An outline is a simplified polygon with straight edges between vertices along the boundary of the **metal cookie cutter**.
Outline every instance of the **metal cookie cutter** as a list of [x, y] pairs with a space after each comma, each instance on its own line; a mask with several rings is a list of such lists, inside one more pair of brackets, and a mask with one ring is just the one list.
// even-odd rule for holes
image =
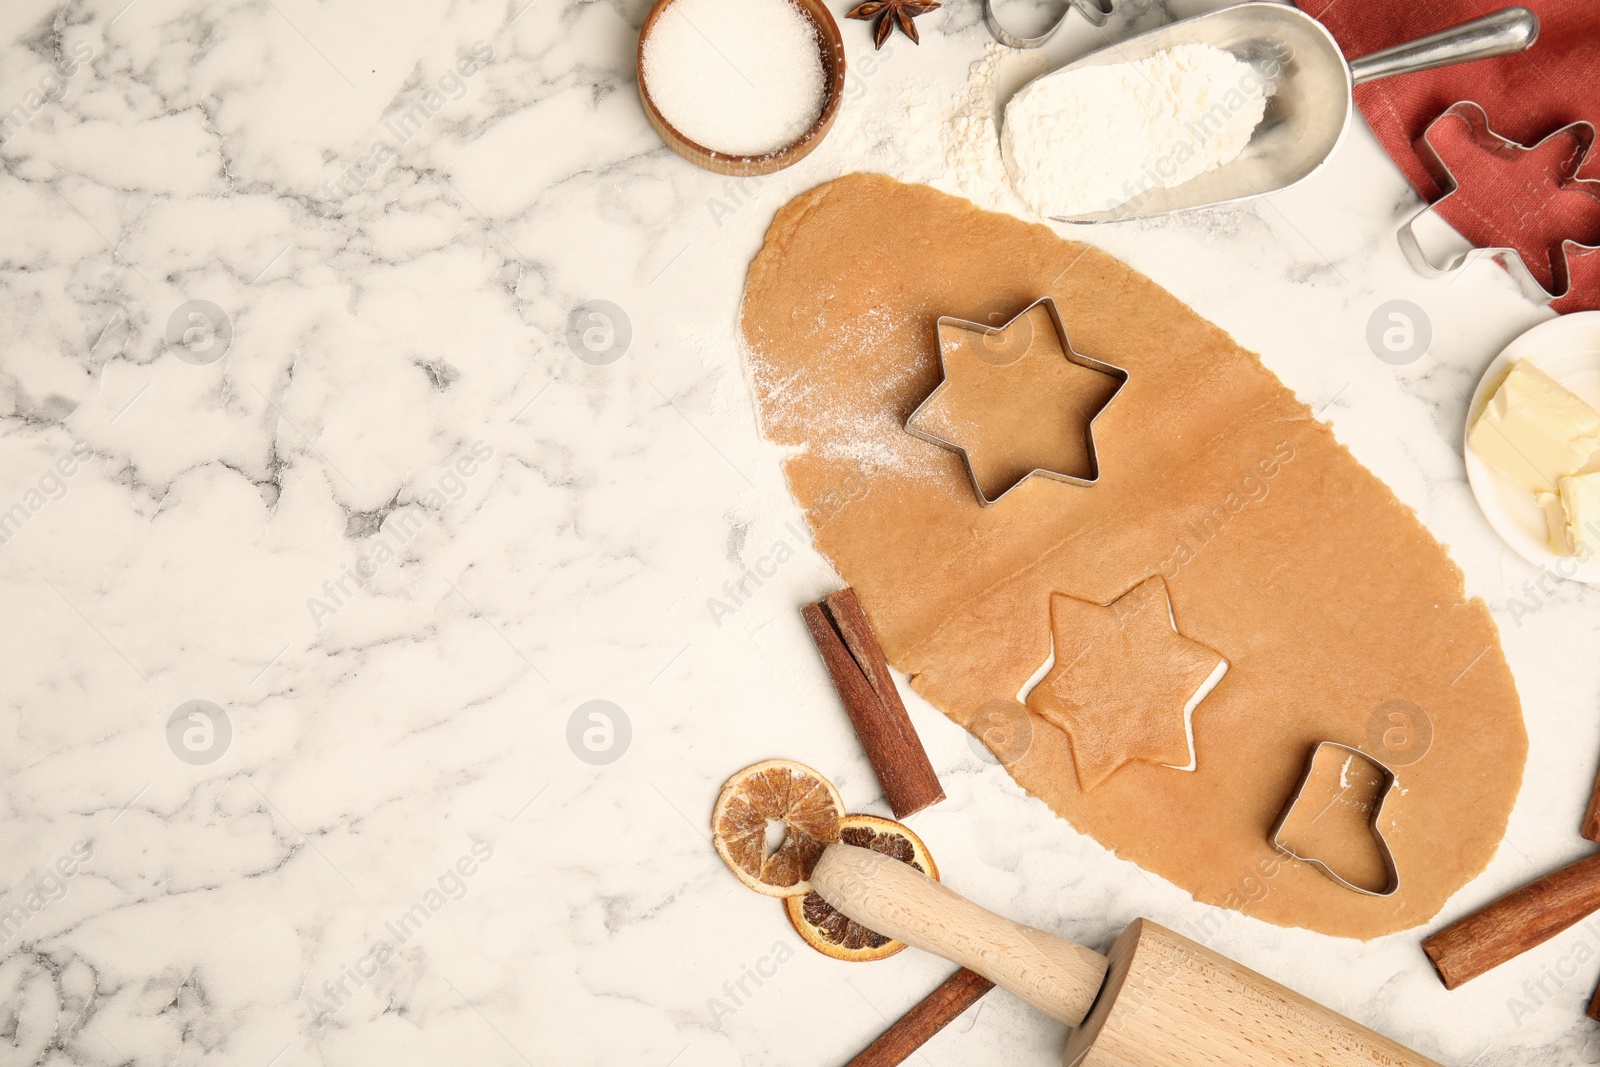
[[[943, 315], [937, 320], [936, 328], [940, 333], [940, 356], [941, 382], [917, 407], [906, 420], [905, 430], [915, 437], [958, 453], [963, 459], [980, 503], [986, 507], [1000, 500], [1010, 491], [1036, 475], [1080, 486], [1092, 486], [1099, 480], [1100, 470], [1093, 435], [1093, 423], [1127, 383], [1129, 375], [1126, 370], [1078, 353], [1072, 346], [1054, 300], [1047, 296], [1036, 300], [999, 327]], [[959, 329], [988, 336], [1002, 334], [1027, 317], [1031, 311], [1041, 306], [1046, 309], [1067, 360], [1076, 365], [1110, 376], [1120, 383], [1098, 412], [1089, 418], [1084, 430], [1090, 474], [1086, 478], [1042, 468], [1032, 469], [992, 499], [986, 496], [967, 450], [958, 443], [920, 429], [915, 425], [922, 412], [950, 384], [941, 333], [946, 329]]]
[[1416, 233], [1416, 224], [1459, 190], [1459, 182], [1433, 143], [1435, 130], [1448, 121], [1464, 122], [1473, 141], [1484, 151], [1507, 157], [1540, 150], [1554, 141], [1570, 141], [1573, 147], [1555, 177], [1563, 189], [1577, 189], [1594, 198], [1600, 212], [1600, 180], [1576, 178], [1596, 139], [1595, 125], [1583, 120], [1558, 129], [1531, 147], [1506, 139], [1491, 129], [1485, 109], [1473, 101], [1460, 101], [1433, 120], [1413, 147], [1444, 194], [1437, 200], [1425, 206], [1401, 226], [1399, 242], [1412, 266], [1425, 276], [1438, 277], [1453, 273], [1483, 258], [1501, 264], [1529, 298], [1542, 305], [1565, 297], [1571, 291], [1570, 259], [1600, 251], [1600, 246], [1586, 245], [1570, 239], [1562, 241], [1559, 256], [1549, 255], [1554, 289], [1547, 289], [1528, 267], [1520, 254], [1513, 248], [1473, 248], [1442, 263], [1432, 261], [1421, 246]]
[[[1379, 760], [1356, 748], [1330, 741], [1322, 741], [1313, 747], [1300, 780], [1284, 806], [1270, 832], [1270, 842], [1274, 849], [1292, 858], [1312, 865], [1333, 881], [1344, 888], [1363, 895], [1386, 897], [1393, 895], [1399, 888], [1400, 876], [1389, 846], [1378, 824], [1387, 800], [1398, 784], [1395, 772]], [[1298, 853], [1281, 842], [1280, 835], [1290, 815], [1299, 802], [1316, 767], [1318, 755], [1326, 748], [1338, 750], [1360, 759], [1378, 770], [1380, 777], [1380, 790], [1369, 820], [1369, 825], [1382, 857], [1387, 873], [1386, 885], [1382, 891], [1375, 891], [1349, 882], [1320, 859]]]
[[993, 10], [993, 0], [983, 0], [983, 11], [985, 24], [996, 41], [1009, 47], [1021, 49], [1031, 49], [1041, 47], [1057, 32], [1070, 16], [1073, 10], [1079, 11], [1092, 26], [1099, 27], [1106, 23], [1112, 11], [1113, 0], [1069, 0], [1068, 8], [1052, 26], [1040, 35], [1031, 37], [1023, 37], [1012, 34], [1001, 26]]

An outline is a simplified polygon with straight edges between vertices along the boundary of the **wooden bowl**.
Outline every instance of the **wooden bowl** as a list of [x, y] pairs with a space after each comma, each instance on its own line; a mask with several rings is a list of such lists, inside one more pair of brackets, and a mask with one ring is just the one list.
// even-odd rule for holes
[[817, 120], [800, 138], [783, 148], [761, 155], [730, 155], [709, 149], [684, 136], [663, 117], [650, 94], [643, 71], [643, 59], [645, 44], [657, 21], [673, 0], [656, 0], [641, 28], [636, 55], [637, 82], [643, 107], [652, 126], [670, 148], [683, 158], [707, 170], [726, 175], [749, 176], [773, 173], [797, 163], [815, 149], [832, 127], [842, 103], [846, 64], [843, 42], [839, 27], [822, 0], [792, 0], [816, 27], [825, 83], [824, 103]]

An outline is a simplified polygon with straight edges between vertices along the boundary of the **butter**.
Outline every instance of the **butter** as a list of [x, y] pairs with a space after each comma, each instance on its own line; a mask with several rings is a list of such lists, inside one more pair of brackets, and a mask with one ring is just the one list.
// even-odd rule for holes
[[1563, 554], [1580, 556], [1587, 559], [1600, 549], [1600, 471], [1585, 474], [1563, 477], [1558, 480], [1559, 509], [1562, 514], [1561, 549], [1555, 549], [1556, 535], [1552, 528], [1552, 549]]
[[1548, 547], [1552, 553], [1565, 556], [1575, 554], [1576, 550], [1570, 539], [1567, 524], [1567, 516], [1559, 492], [1542, 493], [1536, 493], [1536, 501], [1543, 510], [1548, 530]]
[[1558, 479], [1582, 470], [1600, 442], [1600, 413], [1527, 360], [1518, 361], [1475, 421], [1468, 436], [1469, 446], [1495, 470], [1535, 493], [1556, 493]]

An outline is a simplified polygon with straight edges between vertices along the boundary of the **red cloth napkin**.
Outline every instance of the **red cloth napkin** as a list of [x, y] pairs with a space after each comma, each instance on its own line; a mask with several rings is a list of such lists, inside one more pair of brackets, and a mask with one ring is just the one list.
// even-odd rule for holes
[[[1424, 200], [1438, 201], [1440, 189], [1414, 147], [1432, 121], [1459, 100], [1481, 103], [1496, 134], [1530, 147], [1578, 119], [1600, 124], [1600, 0], [1519, 0], [1539, 16], [1543, 28], [1536, 44], [1526, 53], [1380, 80], [1356, 88], [1356, 102], [1386, 149]], [[1538, 152], [1497, 155], [1481, 151], [1467, 135], [1466, 124], [1451, 122], [1438, 131], [1432, 143], [1459, 181], [1459, 191], [1439, 204], [1438, 213], [1477, 247], [1515, 247], [1538, 279], [1549, 287], [1555, 280], [1551, 256], [1559, 257], [1561, 239], [1600, 245], [1600, 187], [1573, 187], [1553, 175], [1575, 155], [1570, 140], [1553, 141]], [[1352, 59], [1507, 7], [1513, 0], [1301, 0], [1300, 7], [1323, 21]], [[1553, 306], [1560, 311], [1600, 309], [1600, 254], [1571, 258], [1571, 292]], [[1599, 145], [1580, 162], [1577, 178], [1600, 178]]]

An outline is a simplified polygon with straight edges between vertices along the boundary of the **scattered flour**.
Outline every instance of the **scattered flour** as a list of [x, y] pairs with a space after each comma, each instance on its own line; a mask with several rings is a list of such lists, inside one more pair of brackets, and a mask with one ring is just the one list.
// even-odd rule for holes
[[640, 73], [658, 110], [676, 130], [704, 147], [730, 155], [761, 155], [781, 150], [800, 138], [821, 114], [826, 85], [815, 25], [792, 0], [675, 0], [662, 13], [645, 44]]
[[1156, 187], [1171, 188], [1232, 161], [1242, 152], [1266, 111], [1266, 82], [1253, 67], [1224, 50], [1207, 45], [1181, 45], [1139, 61], [1081, 68], [1038, 80], [1016, 95], [1006, 107], [1002, 151], [1021, 196], [1043, 216], [1066, 217], [1108, 210]]
[[954, 114], [950, 116], [943, 130], [943, 169], [949, 185], [980, 207], [1025, 216], [1035, 214], [1013, 189], [1001, 155], [998, 110], [1001, 65], [1010, 59], [1008, 75], [1028, 79], [1044, 72], [1045, 59], [1032, 51], [1019, 56], [1016, 51], [992, 42], [986, 47], [984, 56], [970, 65], [966, 92]]
[[[811, 438], [818, 455], [843, 462], [865, 476], [892, 472], [905, 480], [934, 476], [938, 462], [906, 435], [895, 407], [864, 396], [858, 404], [841, 404], [827, 394], [828, 368], [853, 362], [862, 354], [907, 344], [904, 335], [887, 315], [878, 310], [854, 320], [827, 324], [822, 342], [814, 350], [815, 363], [804, 373], [781, 373], [763, 350], [741, 336], [740, 343], [750, 385], [759, 399], [758, 420], [763, 436], [790, 453], [783, 443]], [[920, 363], [909, 357], [893, 361], [893, 369], [879, 382], [885, 394], [896, 396], [916, 373]], [[857, 477], [848, 477], [835, 496], [859, 490]]]
[[[966, 198], [985, 209], [1012, 213], [1031, 220], [1041, 218], [1013, 190], [1000, 153], [999, 102], [1005, 91], [1045, 72], [1046, 59], [1035, 52], [1019, 52], [989, 41], [982, 57], [965, 67], [965, 76], [941, 75], [936, 79], [898, 71], [892, 78], [880, 76], [895, 59], [893, 38], [881, 54], [855, 61], [847, 78], [843, 111], [823, 150], [848, 163], [840, 171], [877, 171], [907, 182], [923, 183]], [[929, 41], [922, 49], [939, 46]]]

